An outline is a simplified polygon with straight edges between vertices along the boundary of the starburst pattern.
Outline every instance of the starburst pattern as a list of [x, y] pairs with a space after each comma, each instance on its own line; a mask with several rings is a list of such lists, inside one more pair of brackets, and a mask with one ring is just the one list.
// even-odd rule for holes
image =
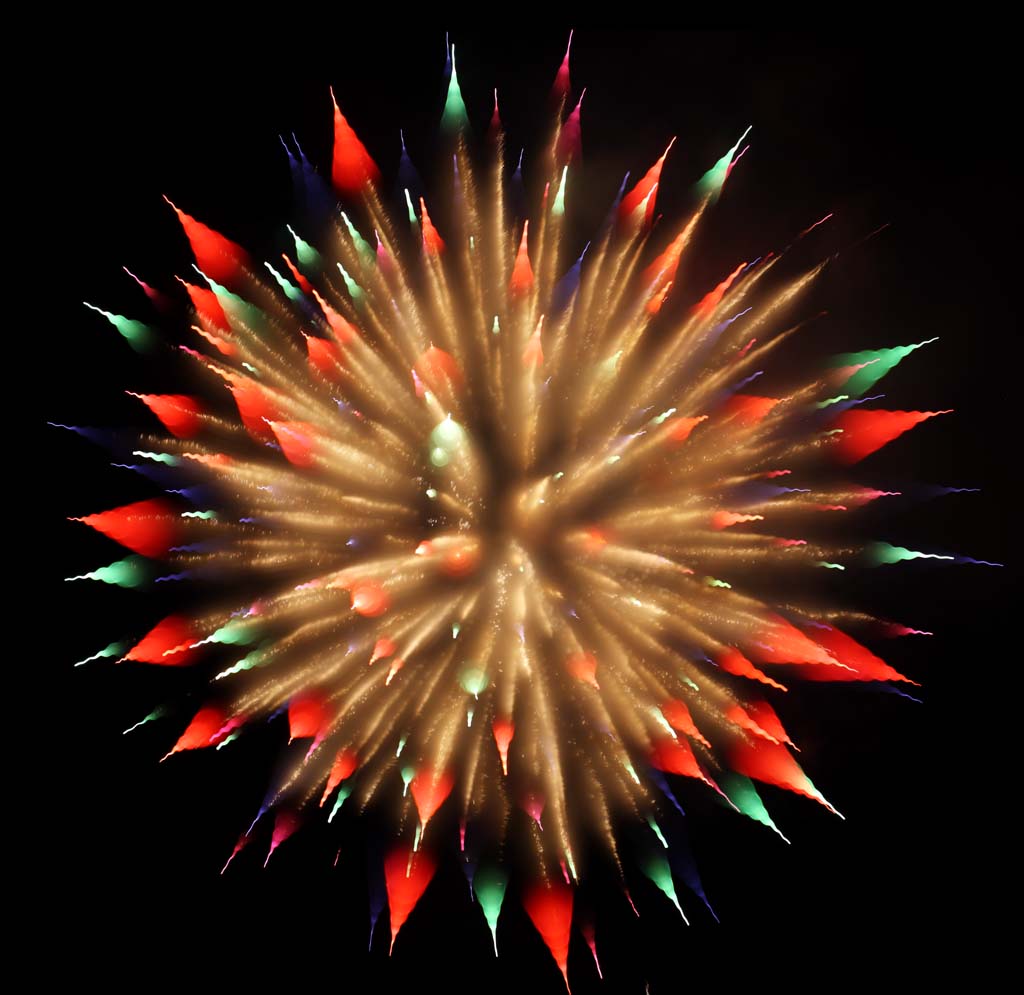
[[[646, 826], [639, 867], [680, 911], [672, 871], [703, 899], [699, 878], [665, 838], [688, 782], [778, 832], [752, 781], [795, 791], [835, 811], [801, 769], [775, 708], [792, 680], [908, 681], [845, 630], [897, 635], [914, 631], [850, 612], [805, 608], [774, 596], [762, 578], [929, 556], [883, 543], [855, 546], [814, 540], [814, 522], [888, 494], [838, 479], [836, 468], [857, 462], [935, 412], [882, 411], [861, 406], [861, 395], [918, 345], [836, 357], [829, 368], [802, 380], [773, 364], [779, 345], [804, 327], [803, 296], [822, 267], [793, 276], [780, 252], [737, 265], [692, 305], [680, 304], [683, 260], [743, 151], [741, 139], [698, 181], [690, 213], [673, 230], [655, 221], [662, 167], [673, 145], [632, 185], [624, 181], [604, 223], [584, 246], [566, 223], [566, 206], [578, 191], [582, 100], [571, 106], [567, 54], [554, 86], [559, 109], [549, 143], [512, 170], [495, 101], [484, 166], [468, 150], [466, 113], [453, 63], [443, 121], [449, 147], [443, 195], [417, 199], [403, 144], [401, 207], [387, 210], [378, 168], [335, 103], [332, 182], [342, 203], [318, 249], [296, 232], [280, 258], [262, 263], [173, 204], [194, 252], [199, 275], [185, 283], [198, 342], [185, 348], [203, 385], [198, 394], [134, 394], [172, 435], [144, 439], [132, 455], [167, 494], [81, 519], [135, 554], [82, 577], [126, 586], [191, 578], [213, 590], [208, 611], [168, 616], [140, 639], [95, 654], [161, 666], [195, 666], [212, 674], [207, 700], [168, 752], [230, 744], [253, 722], [286, 711], [289, 741], [303, 742], [234, 853], [270, 822], [270, 854], [317, 808], [333, 820], [345, 804], [393, 807], [396, 844], [385, 863], [393, 940], [433, 874], [445, 822], [476, 871], [475, 890], [493, 933], [505, 892], [504, 843], [511, 832], [529, 841], [524, 905], [565, 975], [574, 885], [593, 842], [620, 868], [620, 826]], [[146, 324], [100, 311], [140, 351], [155, 341]], [[308, 188], [321, 182], [300, 153], [288, 153]], [[775, 387], [769, 397], [754, 383], [768, 370]]]

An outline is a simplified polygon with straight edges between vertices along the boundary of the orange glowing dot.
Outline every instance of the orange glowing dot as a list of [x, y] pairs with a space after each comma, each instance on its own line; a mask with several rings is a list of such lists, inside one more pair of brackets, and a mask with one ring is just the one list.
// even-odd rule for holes
[[376, 617], [387, 611], [390, 606], [390, 599], [382, 585], [375, 581], [360, 581], [353, 585], [350, 592], [352, 609], [364, 617]]

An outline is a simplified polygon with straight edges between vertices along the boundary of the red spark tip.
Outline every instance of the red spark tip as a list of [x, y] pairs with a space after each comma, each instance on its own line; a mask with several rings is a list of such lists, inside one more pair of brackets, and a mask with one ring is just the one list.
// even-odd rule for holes
[[351, 605], [352, 609], [364, 617], [377, 617], [385, 613], [390, 607], [391, 601], [387, 592], [381, 584], [372, 580], [363, 580], [355, 583], [350, 590]]
[[437, 771], [428, 766], [420, 769], [412, 779], [410, 786], [421, 824], [424, 831], [430, 819], [448, 797], [454, 785], [454, 778], [450, 771], [446, 770]]
[[520, 298], [526, 295], [534, 285], [534, 276], [528, 252], [528, 231], [529, 221], [525, 221], [509, 285], [509, 291], [512, 297]]
[[531, 921], [543, 939], [562, 975], [568, 991], [567, 967], [568, 951], [573, 908], [573, 890], [557, 879], [546, 882], [538, 883], [525, 889], [522, 900], [524, 907]]
[[627, 222], [642, 205], [646, 204], [641, 222], [645, 227], [649, 227], [654, 219], [656, 192], [660, 179], [662, 169], [668, 153], [675, 141], [674, 137], [663, 153], [645, 175], [623, 199], [619, 207], [619, 216], [620, 222]]
[[76, 519], [142, 556], [157, 558], [164, 556], [177, 541], [182, 529], [181, 519], [176, 510], [170, 503], [161, 499], [147, 499], [107, 511], [86, 516]]
[[352, 197], [362, 194], [367, 187], [377, 182], [380, 177], [379, 169], [341, 111], [331, 88], [331, 97], [334, 110], [334, 145], [332, 165], [332, 182], [337, 192], [343, 196]]
[[198, 434], [202, 426], [203, 409], [197, 398], [186, 395], [147, 395], [125, 391], [128, 395], [142, 401], [171, 433], [180, 438], [190, 438]]
[[177, 214], [189, 242], [198, 267], [207, 276], [218, 284], [230, 284], [242, 275], [248, 262], [248, 255], [243, 248], [180, 209], [165, 195], [164, 199]]
[[399, 846], [392, 850], [384, 860], [385, 882], [390, 913], [391, 939], [389, 954], [401, 929], [434, 876], [437, 863], [424, 851], [414, 852], [405, 847]]
[[144, 638], [128, 651], [123, 659], [165, 666], [180, 666], [189, 664], [195, 661], [198, 650], [194, 645], [200, 639], [200, 635], [191, 623], [182, 616], [172, 615], [164, 619], [151, 629]]
[[291, 700], [288, 706], [289, 742], [299, 739], [316, 738], [329, 722], [329, 712], [325, 700], [318, 694], [300, 696]]
[[552, 98], [557, 101], [562, 101], [567, 97], [571, 89], [570, 78], [570, 57], [573, 32], [570, 32], [566, 50], [556, 75], [552, 88]]
[[569, 654], [566, 660], [566, 667], [569, 673], [577, 680], [599, 690], [599, 686], [596, 676], [598, 661], [594, 654], [587, 652], [580, 651]]
[[841, 430], [841, 434], [833, 437], [833, 451], [840, 462], [846, 464], [856, 463], [875, 452], [924, 421], [942, 414], [952, 413], [952, 409], [937, 411], [894, 411], [854, 408], [842, 412], [833, 422], [833, 427]]
[[222, 737], [222, 733], [228, 717], [219, 707], [209, 706], [201, 709], [196, 714], [172, 748], [163, 759], [181, 751], [205, 748], [216, 743]]
[[439, 256], [445, 249], [445, 243], [433, 224], [428, 212], [424, 199], [420, 197], [422, 237], [424, 250], [428, 256]]

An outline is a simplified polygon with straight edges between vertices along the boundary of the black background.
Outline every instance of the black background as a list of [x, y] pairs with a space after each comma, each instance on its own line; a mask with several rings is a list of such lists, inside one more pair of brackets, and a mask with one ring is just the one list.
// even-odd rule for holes
[[[1007, 286], [998, 270], [1014, 215], [1005, 140], [1007, 93], [1000, 53], [964, 37], [579, 30], [573, 45], [573, 92], [584, 86], [584, 185], [601, 215], [625, 170], [644, 171], [674, 134], [681, 136], [665, 168], [659, 206], [672, 221], [691, 185], [751, 123], [751, 147], [710, 218], [690, 280], [701, 293], [739, 260], [779, 247], [830, 210], [837, 216], [808, 246], [817, 258], [844, 249], [815, 294], [831, 315], [806, 354], [901, 344], [941, 335], [879, 384], [889, 407], [958, 409], [901, 440], [857, 471], [865, 484], [913, 480], [983, 488], [983, 493], [891, 504], [875, 533], [904, 545], [1003, 560], [1010, 556], [1006, 463], [1014, 453], [1004, 405], [1020, 370]], [[181, 675], [72, 663], [166, 613], [153, 596], [58, 580], [119, 558], [112, 544], [65, 519], [151, 495], [143, 478], [107, 467], [103, 451], [72, 435], [46, 430], [47, 623], [37, 663], [59, 720], [45, 726], [56, 760], [38, 765], [45, 800], [36, 837], [48, 844], [30, 926], [72, 956], [79, 975], [117, 986], [180, 973], [185, 985], [248, 984], [280, 973], [289, 990], [328, 978], [343, 990], [525, 991], [559, 991], [558, 973], [512, 894], [505, 903], [495, 964], [482, 917], [455, 866], [443, 866], [387, 960], [386, 911], [367, 955], [366, 879], [360, 830], [344, 829], [338, 868], [332, 835], [313, 829], [289, 842], [263, 872], [253, 852], [219, 878], [220, 865], [259, 803], [275, 738], [156, 763], [178, 732], [159, 722], [126, 738], [120, 732], [181, 686]], [[923, 682], [922, 703], [840, 686], [813, 688], [790, 723], [810, 775], [848, 819], [841, 823], [811, 803], [766, 789], [765, 799], [793, 846], [740, 817], [697, 803], [691, 836], [719, 926], [688, 895], [689, 930], [654, 890], [637, 885], [639, 923], [615, 893], [598, 902], [598, 946], [608, 980], [600, 990], [579, 932], [573, 935], [569, 972], [574, 991], [673, 992], [714, 977], [739, 985], [832, 983], [851, 970], [935, 972], [985, 945], [972, 910], [987, 879], [973, 868], [998, 846], [982, 727], [997, 713], [1009, 658], [1001, 638], [1009, 570], [910, 564], [849, 579], [856, 603], [937, 635], [882, 646], [894, 666]], [[172, 389], [177, 372], [147, 366], [82, 300], [146, 320], [153, 315], [120, 266], [169, 291], [192, 260], [162, 193], [242, 244], [265, 250], [289, 218], [290, 181], [277, 135], [295, 131], [310, 159], [327, 169], [331, 137], [329, 84], [391, 183], [402, 125], [416, 165], [428, 174], [442, 101], [443, 31], [401, 29], [278, 45], [169, 26], [128, 46], [94, 45], [53, 63], [48, 85], [62, 94], [50, 157], [60, 208], [44, 231], [52, 257], [63, 260], [43, 337], [48, 374], [45, 419], [80, 424], [150, 426], [123, 390]], [[489, 117], [489, 89], [497, 84], [511, 147], [536, 142], [566, 30], [454, 31], [462, 90], [478, 131]], [[887, 221], [892, 227], [860, 247], [852, 243]]]

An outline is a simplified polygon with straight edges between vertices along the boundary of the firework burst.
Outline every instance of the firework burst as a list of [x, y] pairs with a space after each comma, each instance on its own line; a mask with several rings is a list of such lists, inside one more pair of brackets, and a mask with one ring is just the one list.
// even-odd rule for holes
[[[707, 903], [679, 830], [680, 796], [702, 790], [780, 835], [753, 782], [789, 789], [839, 814], [802, 770], [779, 714], [793, 680], [909, 682], [858, 640], [914, 631], [854, 613], [779, 599], [763, 578], [934, 556], [878, 542], [860, 546], [816, 539], [816, 522], [888, 496], [837, 474], [923, 421], [946, 412], [882, 411], [861, 401], [878, 379], [923, 343], [846, 355], [804, 381], [776, 368], [772, 393], [757, 390], [780, 345], [810, 320], [801, 301], [822, 266], [793, 277], [779, 252], [737, 264], [690, 306], [676, 300], [688, 249], [744, 151], [743, 136], [697, 183], [692, 210], [673, 228], [656, 214], [662, 167], [673, 148], [620, 190], [601, 227], [582, 243], [566, 223], [566, 205], [578, 195], [583, 98], [570, 98], [568, 52], [554, 83], [558, 110], [549, 139], [531, 158], [508, 154], [496, 98], [483, 157], [474, 156], [453, 57], [442, 124], [449, 150], [437, 198], [422, 196], [403, 143], [398, 210], [386, 208], [378, 167], [335, 102], [331, 186], [341, 201], [322, 240], [292, 228], [285, 252], [262, 263], [170, 202], [194, 251], [197, 272], [179, 284], [190, 305], [194, 344], [184, 348], [203, 386], [194, 394], [133, 394], [171, 433], [140, 440], [127, 461], [159, 483], [163, 495], [78, 519], [128, 548], [131, 555], [80, 577], [128, 587], [193, 579], [209, 591], [209, 610], [170, 615], [136, 638], [94, 654], [144, 665], [196, 668], [211, 677], [204, 702], [169, 739], [167, 755], [241, 740], [249, 725], [281, 714], [290, 758], [227, 862], [258, 838], [267, 859], [304, 821], [377, 806], [392, 813], [394, 831], [384, 866], [392, 944], [448, 848], [458, 853], [494, 937], [510, 871], [520, 875], [523, 904], [565, 977], [575, 888], [591, 859], [638, 866], [685, 918], [676, 879]], [[94, 307], [140, 352], [156, 343], [148, 325]], [[296, 145], [288, 156], [308, 198], [327, 190]], [[167, 296], [140, 284], [161, 308]]]

